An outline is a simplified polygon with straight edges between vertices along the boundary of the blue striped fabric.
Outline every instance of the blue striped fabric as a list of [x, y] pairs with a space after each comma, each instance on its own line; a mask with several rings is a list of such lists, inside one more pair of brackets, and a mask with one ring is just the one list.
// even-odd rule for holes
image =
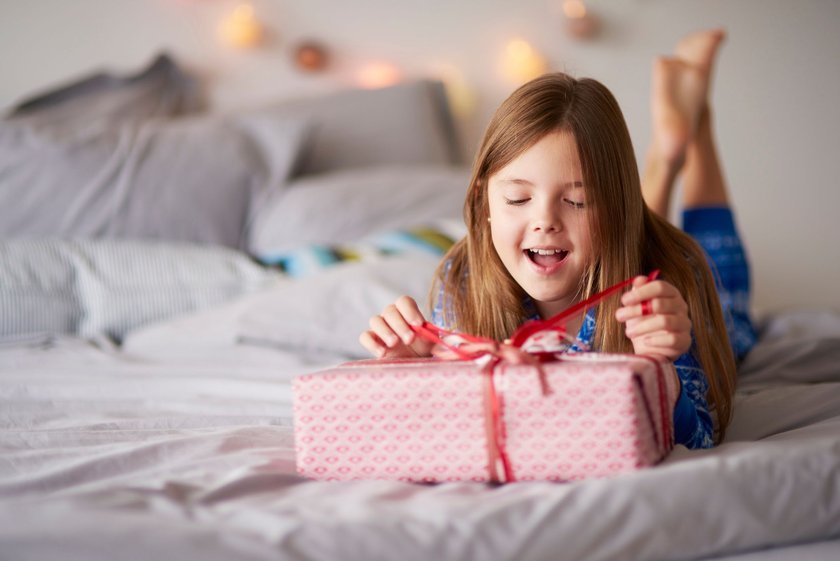
[[380, 259], [394, 254], [421, 253], [436, 256], [443, 256], [456, 240], [463, 236], [463, 227], [460, 223], [450, 222], [440, 222], [432, 225], [414, 227], [409, 229], [381, 232], [356, 241], [338, 245], [319, 245], [315, 244], [295, 250], [279, 253], [258, 255], [258, 260], [266, 266], [279, 268], [291, 277], [305, 277], [341, 263], [351, 261], [366, 261]]
[[757, 334], [750, 316], [750, 271], [746, 253], [736, 229], [731, 209], [727, 207], [691, 208], [683, 212], [683, 229], [697, 240], [706, 253], [710, 266], [715, 273], [717, 288], [731, 345], [736, 358], [740, 362], [757, 342]]

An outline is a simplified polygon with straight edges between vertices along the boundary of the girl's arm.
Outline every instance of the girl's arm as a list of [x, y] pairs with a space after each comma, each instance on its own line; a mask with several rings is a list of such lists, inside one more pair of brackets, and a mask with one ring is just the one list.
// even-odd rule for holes
[[646, 282], [645, 277], [638, 277], [633, 284], [633, 288], [622, 296], [622, 306], [616, 313], [616, 319], [626, 323], [626, 335], [632, 341], [636, 354], [653, 354], [666, 357], [674, 362], [675, 370], [680, 383], [680, 394], [674, 411], [675, 442], [691, 448], [707, 448], [714, 445], [713, 423], [705, 396], [708, 389], [706, 374], [691, 352], [693, 342], [687, 304], [677, 289], [671, 284], [661, 280]]
[[708, 404], [705, 397], [708, 389], [706, 374], [692, 353], [687, 353], [674, 361], [675, 369], [681, 384], [680, 394], [674, 412], [674, 426], [675, 440], [677, 444], [682, 444], [689, 448], [711, 448], [714, 444], [714, 427]]

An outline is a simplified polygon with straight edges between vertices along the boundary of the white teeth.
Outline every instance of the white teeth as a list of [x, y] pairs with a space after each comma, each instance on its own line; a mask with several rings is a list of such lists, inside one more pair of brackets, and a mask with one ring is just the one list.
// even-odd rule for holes
[[535, 249], [533, 248], [528, 250], [532, 253], [535, 253], [541, 255], [551, 255], [563, 253], [563, 250], [557, 249]]

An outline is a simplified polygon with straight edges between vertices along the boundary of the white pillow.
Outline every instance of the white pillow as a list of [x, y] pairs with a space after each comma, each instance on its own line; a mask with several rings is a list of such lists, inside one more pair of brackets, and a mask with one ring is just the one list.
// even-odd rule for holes
[[285, 189], [273, 191], [268, 199], [256, 210], [253, 223], [249, 229], [248, 250], [255, 255], [272, 255], [300, 249], [315, 244], [334, 245], [360, 239], [369, 234], [391, 230], [400, 230], [449, 218], [460, 219], [469, 178], [469, 171], [459, 167], [422, 165], [418, 166], [379, 166], [303, 177], [289, 183]]
[[428, 290], [440, 258], [432, 255], [406, 254], [375, 261], [343, 264], [302, 280], [284, 284], [280, 292], [261, 293], [241, 315], [237, 322], [239, 339], [242, 343], [273, 346], [285, 349], [314, 353], [321, 351], [340, 354], [349, 358], [359, 358], [368, 356], [358, 341], [358, 337], [368, 326], [369, 317], [379, 313], [401, 295], [408, 295], [416, 299], [428, 318]]

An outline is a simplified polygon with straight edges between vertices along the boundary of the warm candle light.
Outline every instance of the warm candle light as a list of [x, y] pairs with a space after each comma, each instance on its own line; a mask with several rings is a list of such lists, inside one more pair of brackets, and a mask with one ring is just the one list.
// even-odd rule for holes
[[507, 79], [517, 84], [524, 83], [545, 73], [547, 69], [547, 64], [543, 57], [527, 42], [520, 39], [509, 41], [505, 49], [502, 64], [503, 73]]
[[467, 118], [471, 116], [476, 108], [476, 96], [460, 69], [453, 65], [449, 64], [439, 64], [432, 71], [443, 83], [445, 88], [447, 97], [454, 114], [460, 117]]
[[583, 0], [564, 0], [562, 7], [566, 20], [568, 32], [574, 37], [580, 39], [587, 39], [593, 37], [596, 33], [598, 29], [598, 20], [590, 13], [589, 13]]
[[223, 40], [228, 44], [237, 48], [248, 48], [253, 47], [260, 43], [262, 36], [262, 28], [256, 17], [253, 7], [249, 4], [240, 4], [223, 20], [220, 26], [220, 33]]
[[362, 67], [357, 76], [358, 85], [363, 88], [372, 89], [380, 88], [390, 86], [399, 82], [401, 78], [401, 72], [397, 67], [389, 63], [383, 62], [372, 62]]
[[566, 17], [572, 19], [577, 19], [584, 18], [587, 12], [585, 4], [582, 0], [565, 0], [563, 3], [563, 11]]

